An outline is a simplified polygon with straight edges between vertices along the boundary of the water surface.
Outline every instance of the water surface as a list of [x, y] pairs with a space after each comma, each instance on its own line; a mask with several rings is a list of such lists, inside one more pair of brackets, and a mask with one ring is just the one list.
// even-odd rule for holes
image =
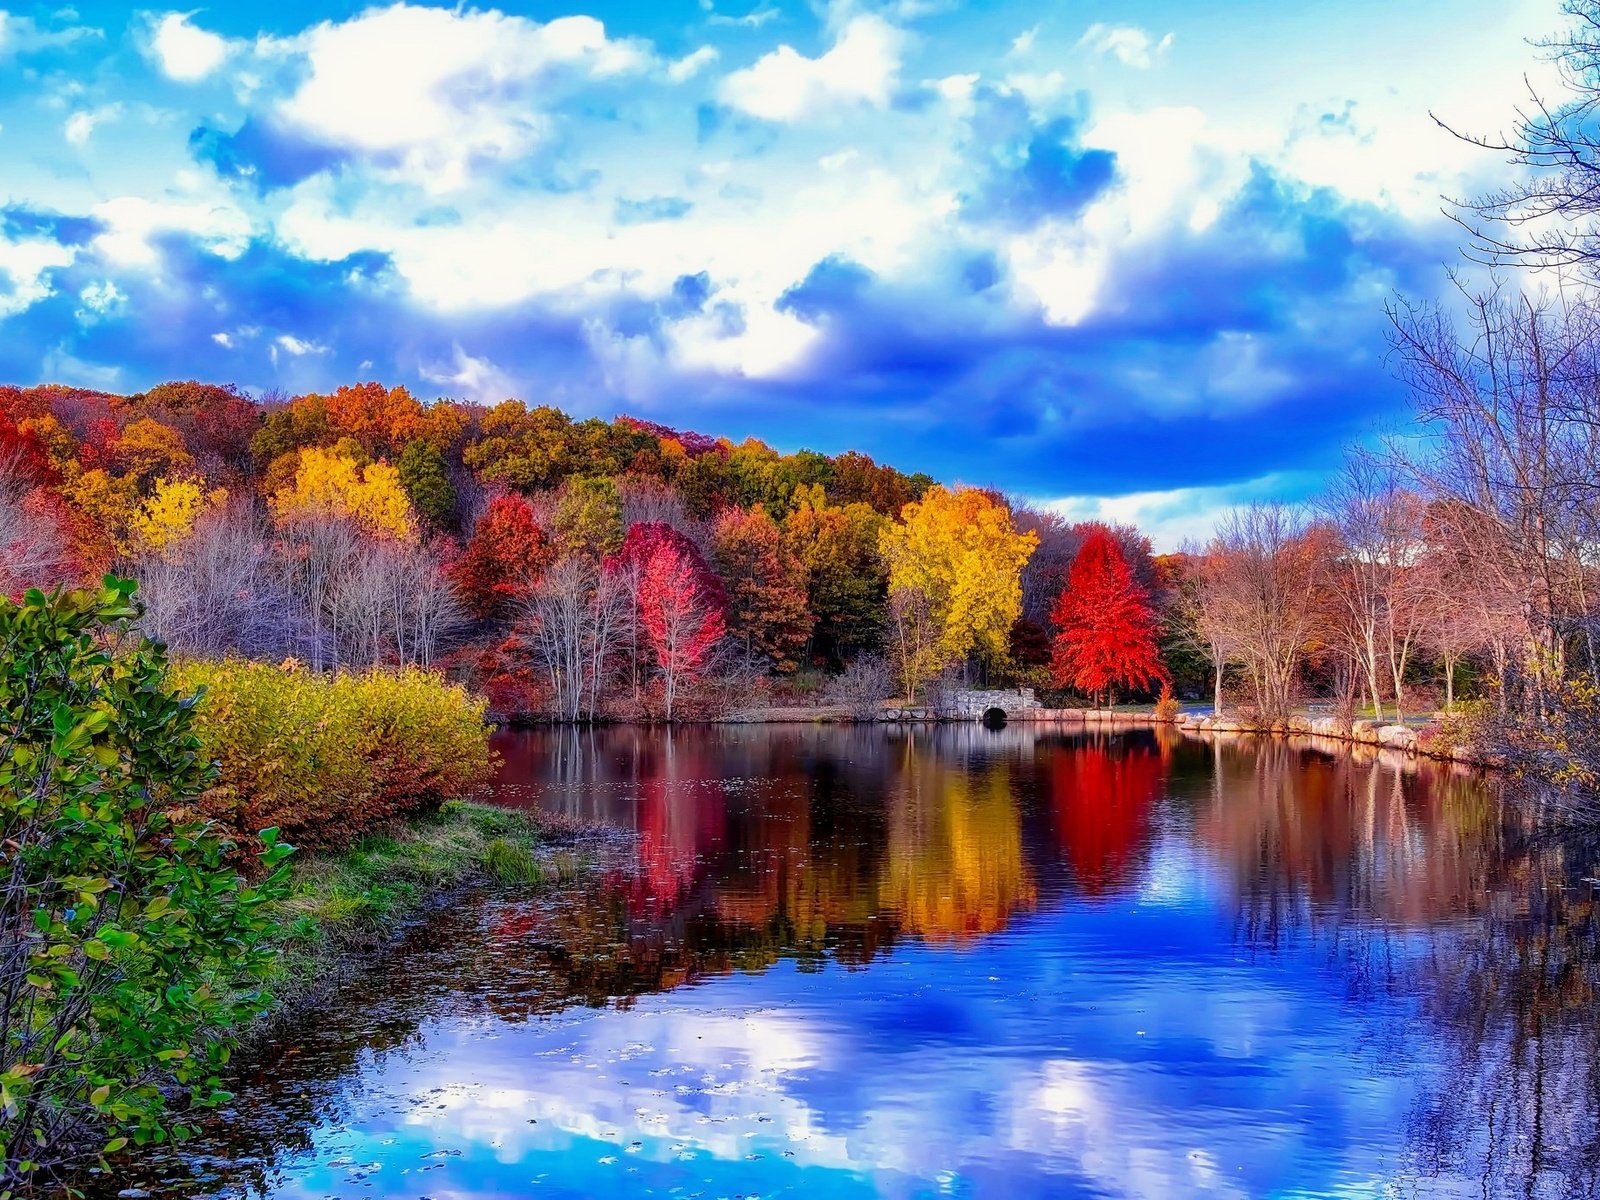
[[581, 888], [553, 895], [481, 894], [431, 923], [238, 1083], [238, 1098], [180, 1158], [147, 1160], [124, 1184], [180, 1196], [499, 1198], [530, 1196], [1150, 1197], [1593, 1196], [1600, 1192], [1600, 1061], [1591, 848], [1523, 828], [1484, 782], [1460, 770], [1259, 742], [1183, 740], [1168, 734], [757, 726], [675, 730], [540, 731], [502, 735], [501, 802], [618, 823], [638, 835], [628, 859]]

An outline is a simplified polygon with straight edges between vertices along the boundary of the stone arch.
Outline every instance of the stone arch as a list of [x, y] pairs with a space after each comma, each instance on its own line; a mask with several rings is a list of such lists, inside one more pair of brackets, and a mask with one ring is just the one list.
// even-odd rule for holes
[[1008, 718], [1007, 712], [1001, 707], [994, 705], [985, 709], [981, 718], [983, 725], [990, 729], [1000, 729], [1006, 725]]

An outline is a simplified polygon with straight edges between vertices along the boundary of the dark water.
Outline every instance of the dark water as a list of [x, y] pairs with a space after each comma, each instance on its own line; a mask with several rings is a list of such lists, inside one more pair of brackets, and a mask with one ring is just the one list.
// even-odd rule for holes
[[534, 1196], [1148, 1197], [1593, 1196], [1600, 1193], [1600, 1047], [1592, 849], [1524, 829], [1484, 783], [1462, 772], [1316, 753], [1276, 743], [1181, 741], [1143, 731], [1087, 737], [1028, 731], [751, 728], [532, 732], [504, 737], [503, 802], [616, 822], [638, 832], [637, 857], [575, 895], [481, 897], [432, 923], [238, 1085], [238, 1100], [179, 1161], [152, 1161], [120, 1183], [180, 1196], [495, 1198]]

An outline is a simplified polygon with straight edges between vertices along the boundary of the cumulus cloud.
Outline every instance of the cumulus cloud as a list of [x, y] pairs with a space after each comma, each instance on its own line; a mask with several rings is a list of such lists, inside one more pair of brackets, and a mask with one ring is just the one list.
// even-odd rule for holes
[[172, 12], [164, 15], [154, 24], [149, 36], [148, 51], [165, 75], [174, 81], [194, 83], [205, 79], [218, 69], [228, 57], [230, 49], [227, 39], [194, 25], [191, 14]]
[[75, 251], [52, 240], [39, 238], [13, 241], [0, 236], [0, 276], [6, 284], [0, 288], [0, 320], [22, 312], [54, 292], [48, 276], [51, 270], [69, 265], [75, 259]]
[[833, 47], [817, 58], [808, 58], [786, 43], [756, 61], [752, 66], [729, 74], [723, 82], [720, 96], [728, 106], [761, 119], [777, 122], [791, 122], [829, 110], [864, 105], [880, 107], [887, 105], [895, 87], [901, 60], [903, 36], [898, 29], [875, 15], [861, 15], [850, 19], [840, 31]]
[[1170, 49], [1175, 35], [1168, 33], [1158, 39], [1140, 27], [1095, 23], [1089, 27], [1080, 40], [1079, 46], [1098, 54], [1114, 57], [1124, 65], [1138, 69], [1149, 69]]
[[294, 53], [304, 63], [304, 79], [273, 113], [279, 125], [309, 141], [361, 155], [433, 191], [446, 191], [467, 184], [476, 161], [506, 161], [523, 153], [545, 135], [549, 120], [544, 105], [563, 76], [596, 81], [636, 71], [648, 64], [648, 52], [634, 42], [609, 38], [601, 22], [588, 16], [561, 17], [544, 24], [492, 10], [451, 10], [401, 4], [368, 11], [345, 22], [322, 22], [297, 39]]

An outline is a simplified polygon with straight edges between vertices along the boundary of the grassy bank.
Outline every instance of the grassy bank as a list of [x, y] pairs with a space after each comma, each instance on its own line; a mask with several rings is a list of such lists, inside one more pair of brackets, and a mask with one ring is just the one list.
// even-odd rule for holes
[[602, 843], [592, 831], [533, 814], [464, 801], [451, 801], [434, 813], [384, 825], [344, 849], [307, 852], [294, 856], [289, 895], [270, 914], [283, 928], [282, 951], [268, 984], [274, 999], [262, 1028], [270, 1028], [316, 1002], [369, 962], [372, 956], [431, 911], [480, 886], [545, 886], [569, 879], [597, 860]]

